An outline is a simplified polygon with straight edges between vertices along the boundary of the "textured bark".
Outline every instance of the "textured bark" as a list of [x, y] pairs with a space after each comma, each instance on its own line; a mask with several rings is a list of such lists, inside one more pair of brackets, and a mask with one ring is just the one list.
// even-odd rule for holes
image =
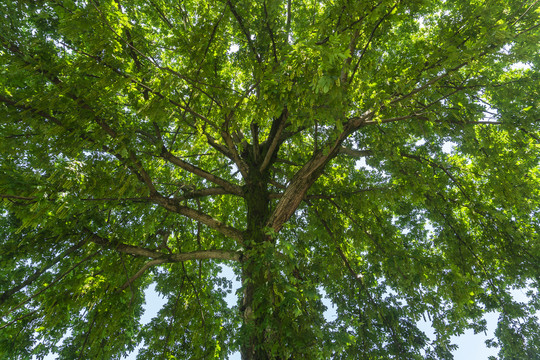
[[365, 121], [371, 117], [373, 113], [367, 112], [363, 116], [349, 120], [345, 125], [343, 130], [334, 140], [329, 142], [325, 147], [315, 152], [310, 160], [295, 174], [287, 188], [280, 199], [276, 207], [273, 211], [266, 225], [277, 233], [281, 229], [283, 225], [294, 213], [305, 196], [309, 189], [322, 173], [325, 167], [342, 149], [341, 145], [349, 135], [365, 124]]
[[267, 298], [272, 295], [267, 293], [269, 279], [266, 272], [263, 253], [265, 248], [272, 240], [270, 236], [266, 234], [265, 225], [270, 214], [270, 195], [268, 189], [268, 172], [261, 173], [259, 162], [255, 160], [261, 160], [260, 156], [253, 154], [244, 154], [251, 160], [246, 185], [244, 191], [247, 210], [247, 227], [244, 235], [245, 243], [245, 252], [243, 260], [242, 283], [244, 290], [241, 309], [243, 318], [243, 332], [246, 339], [243, 344], [241, 350], [243, 360], [251, 360], [268, 359], [269, 355], [265, 350], [265, 341], [262, 323], [264, 319], [260, 311], [265, 306], [260, 303], [260, 297]]

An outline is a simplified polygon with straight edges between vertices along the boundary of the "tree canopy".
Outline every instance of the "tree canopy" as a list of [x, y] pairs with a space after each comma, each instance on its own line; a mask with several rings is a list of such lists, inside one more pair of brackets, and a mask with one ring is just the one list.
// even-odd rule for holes
[[[0, 357], [18, 359], [57, 353], [60, 359], [118, 359], [143, 343], [137, 359], [224, 359], [237, 350], [245, 359], [452, 359], [451, 337], [469, 329], [482, 333], [486, 327], [483, 315], [494, 310], [500, 313], [496, 336], [488, 343], [499, 348], [499, 359], [537, 359], [540, 352], [540, 329], [535, 313], [540, 307], [540, 206], [540, 49], [540, 2], [531, 0], [377, 0], [373, 1], [249, 0], [73, 0], [23, 1], [3, 0], [0, 11]], [[152, 283], [167, 302], [148, 326], [140, 325], [146, 290]], [[231, 267], [242, 283], [236, 307], [228, 306], [224, 299], [232, 284], [220, 273], [223, 266]], [[336, 319], [325, 319], [322, 297], [327, 296], [336, 308]], [[528, 302], [517, 303], [510, 293], [516, 288], [529, 290]], [[417, 325], [424, 320], [433, 325], [434, 337], [430, 339]]]

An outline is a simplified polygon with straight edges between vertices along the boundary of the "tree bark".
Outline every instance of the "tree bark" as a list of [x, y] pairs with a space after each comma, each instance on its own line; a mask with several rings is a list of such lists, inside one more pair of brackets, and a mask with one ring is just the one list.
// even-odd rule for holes
[[273, 354], [269, 353], [263, 324], [266, 319], [269, 302], [272, 297], [269, 284], [270, 278], [268, 267], [268, 262], [265, 258], [265, 252], [269, 246], [273, 246], [271, 237], [265, 232], [265, 226], [270, 214], [270, 195], [268, 189], [268, 171], [261, 173], [259, 164], [253, 162], [250, 166], [244, 191], [247, 210], [247, 224], [244, 236], [245, 251], [242, 261], [242, 275], [243, 297], [241, 307], [243, 319], [243, 325], [242, 329], [243, 341], [241, 352], [243, 360], [253, 360], [270, 359]]

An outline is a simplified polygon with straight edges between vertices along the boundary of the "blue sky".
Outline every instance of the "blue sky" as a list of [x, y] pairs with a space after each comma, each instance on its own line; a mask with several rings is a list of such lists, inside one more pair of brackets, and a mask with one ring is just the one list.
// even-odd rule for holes
[[[472, 359], [479, 360], [488, 360], [488, 356], [496, 356], [498, 350], [494, 348], [487, 348], [484, 341], [494, 337], [493, 332], [496, 328], [498, 315], [494, 313], [490, 313], [485, 317], [487, 321], [488, 327], [487, 335], [481, 333], [476, 335], [471, 329], [460, 336], [452, 338], [452, 341], [459, 346], [458, 350], [454, 352], [454, 360], [468, 360]], [[154, 290], [152, 285], [147, 291], [147, 305], [146, 310], [142, 318], [142, 322], [148, 322], [154, 317], [165, 302]], [[236, 301], [235, 291], [240, 285], [232, 271], [225, 266], [222, 275], [233, 281], [233, 292], [227, 296], [228, 303], [232, 306]], [[335, 311], [330, 302], [326, 299], [325, 305], [329, 308], [324, 315], [329, 319], [335, 318]], [[432, 333], [430, 326], [427, 323], [421, 328], [429, 337]], [[230, 355], [229, 360], [240, 360], [241, 358], [239, 353]], [[136, 360], [136, 351], [123, 359], [128, 360]], [[525, 293], [517, 292], [515, 297], [526, 299]]]
[[[485, 333], [476, 334], [471, 330], [466, 331], [463, 335], [452, 338], [452, 342], [460, 347], [454, 353], [454, 360], [488, 360], [488, 356], [497, 356], [498, 349], [494, 348], [487, 348], [484, 341], [495, 336], [493, 334], [497, 324], [498, 314], [494, 313], [490, 313], [485, 316], [488, 330], [486, 335]], [[151, 321], [165, 303], [165, 299], [158, 294], [154, 289], [154, 285], [151, 285], [146, 291], [146, 303], [145, 312], [140, 320], [145, 324]], [[226, 301], [232, 306], [237, 300], [235, 295], [235, 291], [240, 285], [230, 268], [223, 266], [222, 276], [233, 282], [233, 292], [227, 296]], [[324, 315], [329, 319], [335, 318], [335, 310], [329, 300], [322, 300], [328, 308]], [[525, 302], [528, 299], [524, 291], [517, 290], [513, 292], [514, 300]], [[428, 323], [420, 323], [419, 326], [428, 336], [432, 336], [432, 330]], [[138, 349], [124, 358], [124, 360], [135, 360]], [[230, 355], [229, 360], [241, 360], [240, 353]], [[56, 360], [56, 355], [48, 355], [44, 360]], [[536, 314], [540, 315], [540, 312]]]

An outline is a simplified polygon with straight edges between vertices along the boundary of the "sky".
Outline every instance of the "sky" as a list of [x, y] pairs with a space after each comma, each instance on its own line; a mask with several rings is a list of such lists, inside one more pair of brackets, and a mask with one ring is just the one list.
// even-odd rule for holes
[[[454, 353], [454, 360], [488, 360], [488, 356], [497, 356], [498, 349], [494, 348], [487, 348], [485, 344], [485, 340], [495, 337], [493, 333], [497, 324], [498, 314], [494, 313], [490, 313], [485, 316], [488, 330], [486, 335], [485, 333], [476, 334], [471, 330], [466, 331], [463, 335], [451, 338], [451, 341], [460, 347]], [[146, 291], [146, 302], [145, 311], [141, 319], [143, 325], [149, 323], [165, 303], [165, 299], [156, 292], [153, 284]], [[222, 276], [233, 282], [233, 288], [231, 293], [226, 298], [227, 303], [232, 306], [237, 302], [235, 292], [240, 286], [239, 280], [237, 282], [236, 276], [229, 267], [223, 266]], [[323, 301], [328, 308], [324, 316], [331, 321], [337, 315], [329, 300], [325, 299]], [[515, 300], [525, 302], [528, 298], [523, 290], [517, 290], [512, 293]], [[428, 323], [420, 323], [419, 326], [421, 330], [425, 332], [427, 336], [433, 335], [432, 330]], [[138, 351], [138, 347], [134, 352], [123, 358], [123, 360], [135, 360]], [[238, 352], [229, 356], [228, 360], [242, 360]], [[56, 360], [56, 355], [49, 355], [43, 360]], [[537, 315], [540, 315], [540, 311]]]
[[[488, 331], [486, 336], [484, 333], [476, 334], [471, 330], [469, 330], [459, 337], [453, 337], [452, 341], [460, 347], [454, 353], [454, 360], [468, 360], [472, 359], [479, 360], [488, 360], [488, 356], [496, 356], [498, 350], [494, 348], [487, 348], [484, 341], [494, 337], [493, 332], [496, 328], [498, 315], [494, 313], [491, 313], [486, 316]], [[152, 286], [146, 290], [147, 301], [146, 299], [147, 306], [144, 314], [141, 320], [144, 323], [148, 323], [157, 313], [166, 301], [157, 294]], [[226, 300], [231, 306], [237, 302], [235, 291], [240, 285], [230, 268], [223, 266], [222, 276], [233, 282], [233, 289], [232, 293], [228, 295]], [[327, 319], [331, 320], [337, 315], [329, 300], [326, 299], [322, 301], [328, 308], [324, 315]], [[419, 327], [429, 336], [433, 334], [431, 328], [426, 322]], [[228, 360], [241, 360], [240, 353], [233, 353]], [[125, 360], [136, 360], [136, 351], [123, 359]], [[526, 295], [521, 292], [514, 294], [516, 298], [521, 298], [526, 299]]]

